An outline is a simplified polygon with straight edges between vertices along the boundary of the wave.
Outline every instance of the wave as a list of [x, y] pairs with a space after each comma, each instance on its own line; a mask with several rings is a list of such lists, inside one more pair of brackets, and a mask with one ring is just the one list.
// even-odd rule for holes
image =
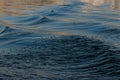
[[[109, 36], [109, 40], [110, 38], [115, 38], [113, 40], [111, 39], [110, 41], [112, 41], [109, 43], [119, 43], [119, 41], [115, 42], [116, 40], [119, 40], [119, 37], [114, 37], [119, 35], [119, 18], [116, 17], [120, 15], [115, 16], [117, 15], [111, 11], [109, 11], [105, 12], [105, 15], [103, 14], [104, 12], [105, 11], [98, 8], [88, 9], [88, 10], [85, 8], [83, 7], [89, 7], [89, 5], [84, 3], [78, 2], [74, 2], [74, 3], [59, 5], [55, 6], [51, 6], [45, 10], [43, 11], [36, 11], [32, 14], [24, 16], [23, 16], [5, 17], [5, 21], [8, 21], [9, 23], [14, 25], [21, 30], [28, 29], [26, 30], [30, 30], [32, 27], [33, 31], [31, 32], [37, 32], [33, 30], [36, 29], [38, 29], [38, 31], [37, 31], [38, 33], [41, 28], [44, 29], [46, 29], [41, 32], [48, 33], [50, 31], [58, 31], [62, 32], [65, 31], [66, 33], [69, 32], [74, 34], [81, 35], [85, 34], [85, 36], [93, 35], [91, 36], [94, 37], [99, 36], [99, 39], [109, 42], [105, 38]], [[6, 33], [5, 31], [4, 29], [2, 33]], [[112, 25], [112, 24], [116, 24], [117, 25]], [[7, 32], [9, 31], [11, 30], [7, 30]], [[23, 35], [22, 35], [23, 37], [25, 36]], [[47, 32], [44, 32], [45, 31]], [[114, 40], [115, 39], [115, 41]]]
[[25, 23], [30, 21], [35, 20], [39, 18], [39, 16], [26, 16], [22, 17], [20, 20], [20, 18], [15, 21], [15, 22], [20, 23]]
[[[33, 26], [33, 25], [39, 25], [44, 23], [49, 23], [53, 21], [49, 19], [47, 17], [39, 17], [39, 16], [36, 17], [35, 18], [33, 17], [33, 18], [30, 18], [28, 17], [28, 19], [19, 20], [20, 21], [14, 22], [15, 25], [20, 25], [20, 26], [23, 25], [23, 26]], [[33, 18], [34, 18], [34, 19]]]
[[14, 31], [17, 31], [13, 29], [6, 26], [5, 28], [4, 26], [4, 30], [0, 33], [3, 34], [1, 33], [6, 33]]

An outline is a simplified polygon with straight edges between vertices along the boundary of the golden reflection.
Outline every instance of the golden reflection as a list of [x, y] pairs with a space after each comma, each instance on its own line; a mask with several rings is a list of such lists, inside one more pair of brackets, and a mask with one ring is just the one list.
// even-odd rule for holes
[[114, 0], [112, 3], [112, 5], [113, 9], [118, 10], [119, 9], [120, 11], [120, 0]]
[[[0, 15], [23, 15], [26, 13], [23, 11], [28, 11], [26, 10], [31, 9], [35, 10], [32, 8], [40, 6], [49, 5], [55, 4], [56, 5], [60, 4], [64, 4], [65, 1], [69, 1], [67, 0], [0, 0]], [[80, 1], [89, 3], [96, 6], [96, 5], [100, 5], [108, 3], [112, 4], [111, 5], [111, 7], [109, 8], [116, 10], [120, 10], [120, 0], [78, 0]]]
[[5, 14], [10, 15], [20, 15], [24, 13], [18, 12], [19, 9], [19, 11], [23, 10], [27, 10], [29, 7], [29, 9], [34, 7], [48, 5], [56, 4], [54, 5], [63, 4], [62, 0], [0, 0], [0, 15], [7, 15]]
[[120, 0], [80, 0], [80, 1], [89, 3], [96, 6], [96, 5], [100, 5], [108, 3], [111, 4], [111, 9], [120, 10]]
[[80, 1], [89, 3], [93, 5], [100, 5], [106, 3], [107, 0], [80, 0]]

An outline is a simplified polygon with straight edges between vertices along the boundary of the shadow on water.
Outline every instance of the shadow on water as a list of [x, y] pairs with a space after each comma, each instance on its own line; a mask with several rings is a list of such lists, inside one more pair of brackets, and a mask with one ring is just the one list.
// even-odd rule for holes
[[[113, 79], [118, 80], [120, 79], [120, 71], [119, 73], [120, 67], [119, 50], [113, 51], [110, 46], [105, 45], [103, 42], [97, 40], [91, 39], [86, 38], [88, 37], [76, 36], [62, 36], [64, 37], [60, 37], [57, 39], [47, 39], [35, 40], [31, 45], [31, 42], [30, 41], [31, 46], [32, 47], [28, 46], [21, 48], [12, 48], [5, 51], [4, 50], [0, 52], [6, 53], [6, 52], [10, 54], [8, 54], [0, 57], [1, 64], [0, 67], [0, 75], [1, 79], [5, 80], [8, 79], [8, 80], [15, 79], [31, 80], [35, 79], [48, 80], [81, 80], [107, 80]], [[9, 69], [10, 69], [7, 73], [5, 72]], [[17, 55], [16, 53], [17, 51]]]

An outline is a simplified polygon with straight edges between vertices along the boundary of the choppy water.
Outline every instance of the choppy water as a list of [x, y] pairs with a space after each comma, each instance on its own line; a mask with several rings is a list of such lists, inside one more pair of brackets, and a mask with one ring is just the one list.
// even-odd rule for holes
[[[1, 12], [0, 21], [0, 79], [3, 80], [120, 80], [120, 40], [119, 42], [120, 36], [120, 27], [119, 0], [109, 0], [107, 1], [103, 0], [99, 1], [95, 0], [80, 0], [82, 1], [66, 0], [57, 1], [51, 0], [47, 1], [47, 0], [42, 1], [36, 0], [25, 1], [19, 0], [15, 2], [11, 0], [7, 1], [1, 1], [1, 9], [0, 14]], [[16, 5], [23, 5], [16, 8]]]

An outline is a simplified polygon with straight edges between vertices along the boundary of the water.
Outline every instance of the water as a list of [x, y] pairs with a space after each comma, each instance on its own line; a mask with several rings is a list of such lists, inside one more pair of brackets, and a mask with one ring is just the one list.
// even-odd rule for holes
[[0, 79], [3, 80], [120, 80], [120, 40], [119, 42], [120, 36], [120, 16], [119, 11], [120, 9], [119, 0], [26, 0], [28, 1], [22, 0], [15, 0], [17, 1], [11, 0], [0, 0]]

